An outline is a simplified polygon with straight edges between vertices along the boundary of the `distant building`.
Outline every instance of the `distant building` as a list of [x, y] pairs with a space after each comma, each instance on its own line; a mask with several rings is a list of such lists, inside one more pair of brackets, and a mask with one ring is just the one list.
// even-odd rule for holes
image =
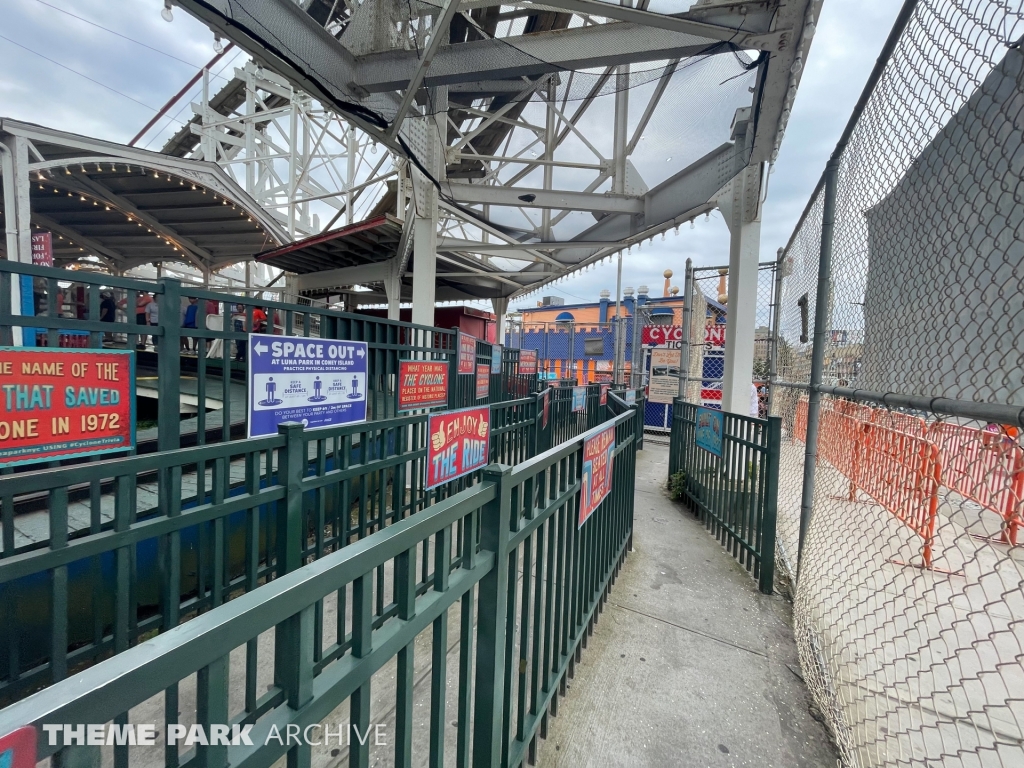
[[[516, 348], [532, 349], [538, 352], [540, 370], [553, 378], [574, 379], [581, 384], [613, 380], [616, 304], [607, 291], [602, 291], [598, 301], [578, 304], [559, 304], [544, 299], [536, 307], [521, 307], [509, 317], [505, 340], [506, 345]], [[651, 366], [649, 351], [655, 346], [679, 349], [679, 342], [671, 334], [644, 332], [644, 328], [654, 327], [682, 329], [684, 303], [682, 296], [668, 285], [668, 271], [663, 297], [651, 297], [646, 286], [640, 286], [636, 293], [630, 288], [624, 289], [620, 309], [625, 334], [624, 355], [626, 376], [631, 376], [634, 359], [639, 373], [649, 371]], [[721, 399], [721, 378], [724, 366], [724, 345], [727, 310], [724, 304], [705, 296], [706, 316], [701, 319], [705, 326], [702, 373], [709, 379], [702, 388], [702, 401], [709, 405], [717, 405]], [[665, 426], [671, 410], [659, 403], [648, 403], [648, 425]], [[647, 376], [632, 377], [633, 386], [646, 386]], [[639, 326], [634, 337], [634, 324], [639, 316]], [[637, 353], [634, 358], [633, 339], [637, 341]], [[670, 367], [678, 374], [678, 365]]]

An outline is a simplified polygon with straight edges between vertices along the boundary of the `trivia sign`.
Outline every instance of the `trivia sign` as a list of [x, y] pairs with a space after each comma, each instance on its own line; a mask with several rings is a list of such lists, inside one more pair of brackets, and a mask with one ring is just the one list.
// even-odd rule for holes
[[578, 527], [581, 527], [610, 493], [612, 481], [613, 458], [615, 449], [615, 427], [610, 427], [584, 441], [582, 479]]
[[490, 384], [490, 366], [484, 363], [476, 365], [476, 399], [483, 399], [488, 397]]
[[134, 352], [124, 350], [78, 350], [0, 347], [0, 466], [14, 466], [77, 456], [129, 450], [135, 446], [135, 427]]
[[449, 366], [447, 362], [433, 361], [400, 361], [398, 404], [398, 411], [406, 411], [447, 405], [448, 395], [448, 382]]
[[523, 375], [536, 375], [538, 367], [538, 354], [536, 350], [529, 350], [521, 349], [519, 360], [519, 373]]
[[254, 437], [277, 434], [279, 423], [292, 421], [301, 422], [308, 430], [364, 422], [367, 416], [367, 344], [362, 342], [257, 334], [249, 334], [249, 414], [248, 437]]
[[484, 406], [431, 414], [428, 421], [428, 443], [426, 469], [426, 488], [429, 489], [463, 476], [486, 465], [489, 453], [490, 407]]
[[458, 363], [457, 370], [458, 374], [474, 374], [476, 371], [476, 338], [467, 334], [459, 332], [458, 337]]

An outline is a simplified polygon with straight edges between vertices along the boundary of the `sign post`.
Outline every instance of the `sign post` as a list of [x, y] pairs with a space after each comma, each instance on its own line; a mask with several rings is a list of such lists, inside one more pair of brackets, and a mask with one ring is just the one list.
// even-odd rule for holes
[[615, 427], [609, 427], [583, 442], [583, 462], [578, 527], [582, 527], [585, 522], [596, 510], [602, 501], [609, 495], [612, 484], [612, 474], [615, 445]]
[[430, 489], [463, 476], [486, 465], [489, 457], [490, 409], [487, 405], [431, 414], [428, 420], [428, 440], [425, 488]]
[[276, 434], [280, 422], [299, 421], [309, 430], [364, 422], [367, 416], [367, 344], [363, 342], [292, 337], [263, 334], [250, 334], [248, 437], [255, 437]]
[[127, 350], [64, 350], [0, 347], [0, 468], [78, 456], [129, 450], [135, 446], [135, 393], [134, 352]]

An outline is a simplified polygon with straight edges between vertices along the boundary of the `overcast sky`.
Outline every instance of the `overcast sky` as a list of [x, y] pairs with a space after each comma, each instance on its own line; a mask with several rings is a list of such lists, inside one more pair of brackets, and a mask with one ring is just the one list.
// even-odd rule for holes
[[[214, 55], [212, 33], [178, 8], [170, 25], [160, 18], [161, 0], [0, 0], [0, 115], [125, 143]], [[786, 242], [849, 115], [901, 4], [892, 0], [826, 0], [782, 148], [771, 178], [762, 220], [761, 259], [769, 261]], [[653, 295], [660, 295], [663, 269], [674, 269], [681, 288], [685, 259], [691, 257], [696, 265], [720, 265], [728, 262], [728, 233], [721, 217], [716, 211], [706, 223], [702, 216], [696, 224], [625, 257], [624, 285], [648, 284]], [[600, 289], [615, 290], [615, 262], [599, 266], [542, 291], [564, 297], [567, 303], [596, 300]], [[148, 133], [140, 145], [155, 149], [189, 117], [187, 107]], [[226, 75], [245, 60], [234, 52], [214, 68]], [[540, 295], [512, 304], [530, 306]]]

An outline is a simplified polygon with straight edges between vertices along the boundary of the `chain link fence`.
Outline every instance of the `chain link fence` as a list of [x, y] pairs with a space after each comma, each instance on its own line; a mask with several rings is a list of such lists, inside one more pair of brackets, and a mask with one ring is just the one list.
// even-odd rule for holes
[[[702, 267], [693, 269], [693, 291], [695, 310], [691, 320], [691, 333], [696, 335], [691, 341], [691, 377], [700, 378], [700, 387], [689, 386], [686, 401], [720, 409], [725, 368], [726, 323], [728, 312], [728, 267]], [[775, 336], [774, 329], [775, 321], [776, 263], [770, 262], [760, 265], [758, 275], [755, 322], [755, 342], [753, 372], [753, 383], [758, 387], [760, 406], [758, 415], [763, 418], [767, 415], [769, 377]]]
[[804, 677], [847, 766], [1024, 766], [1024, 558], [1019, 531], [1024, 503], [1024, 371], [1021, 340], [1024, 329], [1024, 57], [1019, 47], [1024, 30], [1023, 3], [1000, 0], [910, 0], [905, 3], [860, 103], [784, 254], [772, 413], [782, 417], [777, 570], [795, 586], [794, 621]]

